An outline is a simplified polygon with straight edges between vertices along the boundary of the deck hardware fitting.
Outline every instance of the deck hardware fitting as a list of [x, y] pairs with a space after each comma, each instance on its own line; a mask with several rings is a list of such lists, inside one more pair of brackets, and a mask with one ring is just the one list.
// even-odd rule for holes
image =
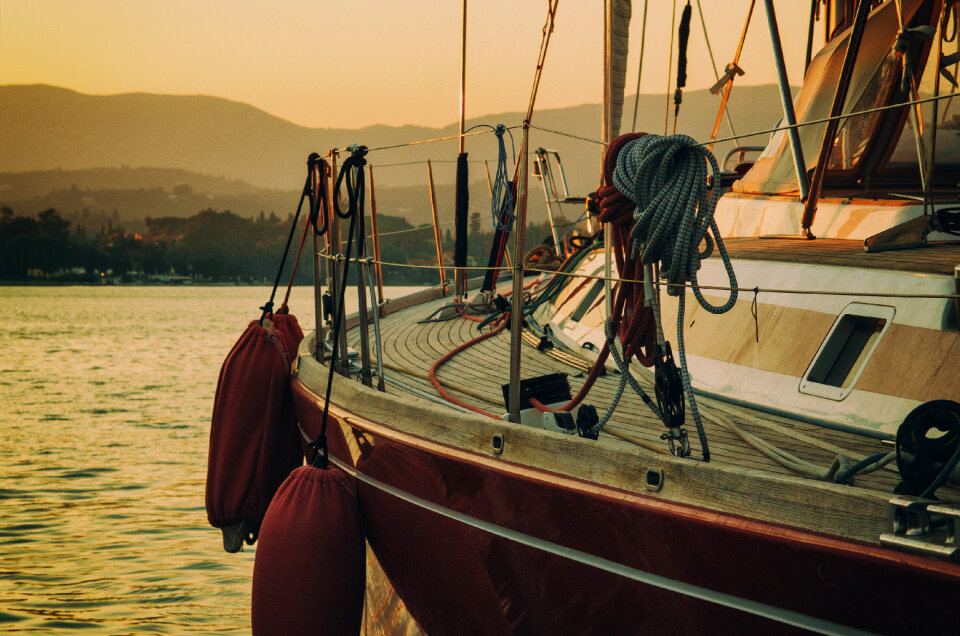
[[645, 487], [648, 492], [658, 492], [663, 488], [664, 474], [662, 469], [647, 468], [645, 476]]
[[502, 454], [504, 447], [505, 442], [504, 438], [502, 434], [495, 434], [492, 439], [492, 445], [493, 453], [498, 455]]
[[884, 547], [910, 553], [952, 561], [960, 561], [960, 546], [957, 542], [957, 525], [960, 520], [960, 508], [953, 504], [940, 503], [934, 500], [903, 496], [897, 496], [889, 499], [889, 511], [891, 526], [891, 533], [880, 534], [879, 541]]

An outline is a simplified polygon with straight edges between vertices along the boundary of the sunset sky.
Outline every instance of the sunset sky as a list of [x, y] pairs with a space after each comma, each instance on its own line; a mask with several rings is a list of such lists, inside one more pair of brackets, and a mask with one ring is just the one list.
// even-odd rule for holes
[[[51, 84], [93, 94], [139, 92], [212, 95], [245, 102], [301, 125], [313, 127], [359, 127], [375, 123], [441, 126], [458, 119], [461, 2], [457, 0], [364, 0], [303, 2], [251, 0], [0, 0], [0, 84]], [[526, 106], [546, 12], [546, 0], [473, 0], [468, 8], [467, 117], [520, 109]], [[559, 7], [538, 103], [540, 109], [601, 101], [602, 3], [598, 0], [562, 0]], [[666, 92], [671, 1], [650, 1], [641, 93]], [[715, 58], [720, 69], [732, 59], [750, 0], [703, 0], [703, 10]], [[776, 81], [763, 2], [757, 2], [740, 65], [748, 72], [739, 82], [758, 85]], [[777, 7], [791, 84], [800, 85], [809, 3], [779, 1]], [[706, 88], [714, 82], [695, 1], [689, 51], [688, 89]], [[635, 93], [644, 2], [634, 0], [627, 94]], [[678, 19], [684, 0], [675, 3]]]

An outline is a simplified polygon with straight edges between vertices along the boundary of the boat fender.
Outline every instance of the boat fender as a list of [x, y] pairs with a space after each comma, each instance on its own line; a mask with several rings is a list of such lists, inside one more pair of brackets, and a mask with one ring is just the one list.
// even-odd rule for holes
[[958, 468], [960, 461], [960, 404], [950, 400], [934, 400], [920, 405], [908, 414], [898, 429], [896, 439], [896, 461], [902, 480], [895, 488], [894, 493], [931, 498], [936, 490], [948, 480], [957, 483], [960, 479]]
[[331, 464], [325, 469], [307, 465], [295, 469], [278, 489], [263, 519], [253, 570], [251, 613], [252, 632], [256, 635], [292, 635], [305, 634], [354, 635], [360, 633], [365, 589], [365, 541], [353, 478]]
[[244, 542], [251, 544], [255, 541], [264, 515], [275, 491], [292, 470], [303, 463], [303, 453], [295, 417], [290, 382], [290, 365], [304, 334], [292, 314], [276, 313], [269, 319], [252, 321], [225, 359], [220, 372], [211, 424], [206, 487], [206, 507], [209, 523], [223, 531], [224, 549], [228, 552], [239, 552]]

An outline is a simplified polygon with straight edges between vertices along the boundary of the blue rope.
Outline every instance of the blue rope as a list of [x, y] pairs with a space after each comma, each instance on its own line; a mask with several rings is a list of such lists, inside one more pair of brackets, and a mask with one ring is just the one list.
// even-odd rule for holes
[[497, 167], [492, 187], [491, 213], [493, 226], [496, 230], [507, 232], [511, 231], [515, 220], [514, 201], [510, 188], [510, 183], [508, 175], [507, 158], [504, 139], [504, 131], [510, 135], [511, 149], [515, 160], [516, 153], [512, 133], [503, 124], [499, 124], [495, 127], [487, 124], [478, 124], [464, 132], [468, 132], [479, 127], [486, 127], [494, 131], [498, 141], [498, 150]]
[[[685, 284], [691, 283], [694, 295], [702, 307], [711, 313], [720, 314], [730, 310], [737, 301], [736, 278], [714, 219], [715, 206], [719, 197], [719, 166], [711, 152], [686, 135], [661, 136], [648, 134], [625, 144], [618, 155], [613, 177], [615, 188], [635, 203], [632, 256], [640, 254], [644, 264], [659, 264], [660, 274], [668, 283], [667, 293], [678, 297], [677, 344], [682, 383], [706, 459], [706, 438], [693, 392], [687, 367], [684, 342]], [[716, 246], [728, 276], [731, 293], [723, 305], [715, 306], [706, 301], [698, 287], [697, 276], [701, 261], [713, 253]], [[711, 193], [707, 189], [707, 165], [712, 169], [714, 187]], [[701, 242], [706, 247], [700, 252]]]

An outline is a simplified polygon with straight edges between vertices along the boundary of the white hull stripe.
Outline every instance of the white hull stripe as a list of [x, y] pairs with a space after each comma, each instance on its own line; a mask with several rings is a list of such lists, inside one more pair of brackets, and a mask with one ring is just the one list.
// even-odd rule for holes
[[868, 634], [863, 631], [799, 613], [682, 582], [636, 569], [628, 566], [493, 524], [421, 498], [371, 477], [330, 456], [330, 461], [343, 470], [368, 485], [421, 508], [505, 539], [642, 583], [765, 618], [780, 623], [824, 634]]

